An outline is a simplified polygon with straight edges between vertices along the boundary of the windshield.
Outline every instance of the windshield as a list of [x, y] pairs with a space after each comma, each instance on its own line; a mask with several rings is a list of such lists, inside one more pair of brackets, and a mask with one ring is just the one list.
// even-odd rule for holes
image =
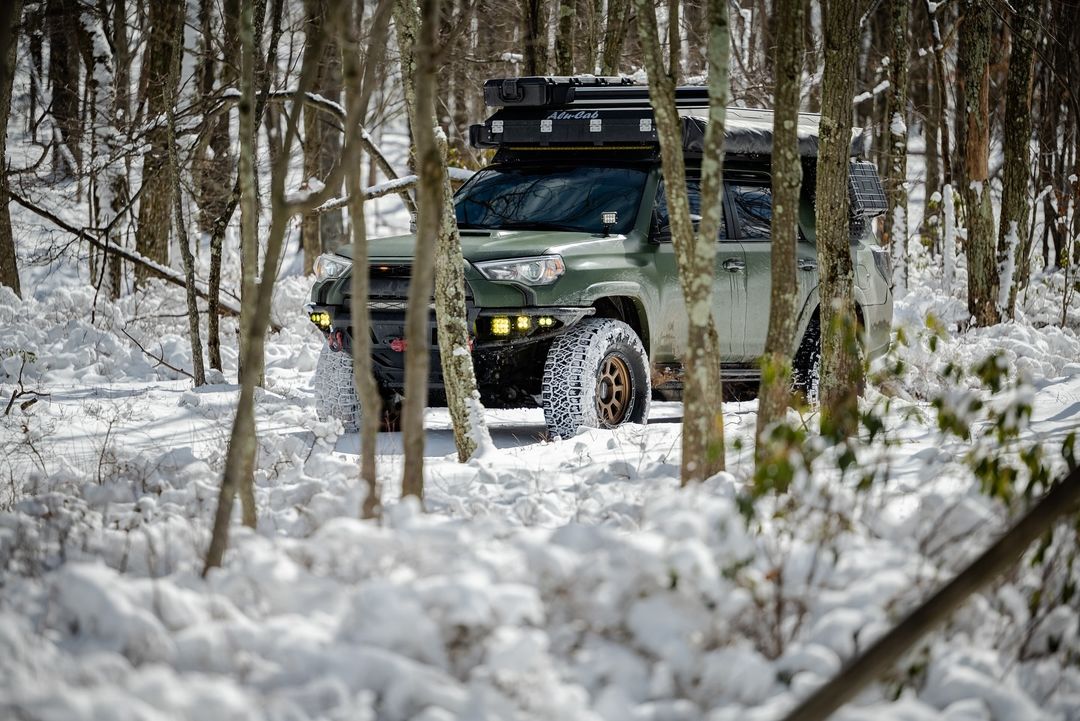
[[608, 229], [614, 233], [627, 233], [633, 226], [647, 174], [644, 170], [630, 167], [604, 166], [565, 166], [561, 167], [491, 167], [480, 171], [462, 187], [455, 198], [457, 223], [463, 228], [560, 230], [602, 233], [601, 212], [617, 212], [617, 222]]

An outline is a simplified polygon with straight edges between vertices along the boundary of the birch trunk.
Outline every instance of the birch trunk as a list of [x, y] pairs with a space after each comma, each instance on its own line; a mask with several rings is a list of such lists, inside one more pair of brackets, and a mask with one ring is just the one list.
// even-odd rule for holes
[[10, 111], [18, 41], [18, 30], [22, 14], [22, 0], [15, 0], [0, 9], [0, 284], [11, 288], [15, 294], [21, 296], [20, 279], [10, 217], [7, 173], [2, 171], [7, 167], [7, 123]]
[[770, 310], [757, 418], [755, 456], [759, 472], [769, 453], [767, 433], [771, 425], [784, 419], [790, 399], [792, 376], [792, 355], [798, 310], [796, 293], [798, 286], [796, 263], [799, 203], [802, 169], [798, 148], [797, 125], [802, 74], [803, 0], [775, 0], [773, 25], [777, 36], [788, 40], [776, 45], [774, 65], [775, 88], [772, 160], [772, 197], [773, 201]]
[[989, 100], [989, 66], [992, 8], [982, 0], [964, 0], [959, 42], [958, 69], [964, 101], [958, 104], [963, 115], [962, 143], [965, 175], [961, 190], [967, 217], [968, 309], [978, 326], [994, 325], [1000, 321], [998, 305], [999, 278], [996, 242], [997, 237], [994, 229], [988, 166], [990, 133]]
[[[1037, 17], [1037, 4], [1032, 0], [1016, 0], [1013, 24], [1013, 43], [1010, 55], [1006, 93], [1006, 121], [1003, 125], [1004, 164], [999, 235], [999, 251], [1013, 250], [1014, 258], [1002, 258], [1002, 265], [1013, 270], [1003, 274], [1001, 293], [1005, 300], [1003, 312], [1009, 319], [1014, 317], [1019, 278], [1026, 276], [1020, 268], [1030, 261], [1030, 249], [1028, 191], [1031, 179], [1030, 143], [1031, 139], [1031, 83], [1033, 50]], [[1010, 244], [1010, 238], [1018, 238], [1019, 244]]]
[[820, 273], [820, 327], [822, 347], [820, 393], [822, 434], [833, 437], [849, 437], [856, 432], [858, 420], [858, 391], [862, 378], [853, 294], [854, 275], [850, 249], [850, 223], [848, 186], [852, 120], [852, 100], [854, 93], [859, 16], [857, 0], [830, 0], [826, 12], [824, 47], [824, 67], [815, 211], [817, 227], [817, 245]]
[[701, 222], [696, 236], [690, 217], [681, 134], [683, 125], [675, 104], [675, 85], [673, 77], [665, 72], [654, 6], [650, 0], [635, 0], [638, 34], [649, 79], [649, 90], [661, 152], [661, 160], [679, 280], [688, 314], [688, 347], [685, 361], [684, 404], [681, 473], [683, 485], [706, 478], [724, 469], [724, 443], [718, 336], [712, 313], [713, 279], [716, 249], [722, 217], [722, 149], [728, 82], [729, 29], [725, 0], [709, 0], [707, 14], [710, 27], [707, 58], [709, 71], [709, 109], [701, 171]]

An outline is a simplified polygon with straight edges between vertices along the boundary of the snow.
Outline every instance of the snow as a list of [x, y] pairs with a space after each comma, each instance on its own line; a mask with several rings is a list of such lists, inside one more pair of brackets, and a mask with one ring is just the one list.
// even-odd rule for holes
[[[234, 522], [224, 567], [200, 577], [236, 400], [236, 319], [222, 318], [224, 370], [202, 389], [151, 356], [191, 369], [182, 291], [155, 281], [112, 304], [97, 297], [68, 254], [47, 268], [25, 265], [26, 299], [0, 288], [0, 410], [19, 391], [0, 427], [0, 717], [35, 719], [334, 719], [442, 721], [448, 719], [645, 719], [774, 720], [839, 670], [1000, 533], [1015, 510], [983, 492], [966, 456], [986, 446], [1012, 462], [1020, 445], [1040, 441], [1057, 471], [1064, 466], [1057, 448], [1080, 424], [1080, 303], [1062, 310], [1065, 271], [1035, 272], [1012, 321], [984, 329], [969, 327], [952, 191], [944, 192], [944, 260], [909, 242], [908, 293], [895, 301], [896, 350], [885, 363], [903, 362], [899, 372], [867, 389], [863, 410], [881, 413], [888, 444], [857, 445], [858, 468], [879, 474], [867, 490], [839, 472], [828, 451], [795, 473], [791, 496], [761, 498], [748, 519], [741, 502], [751, 480], [756, 401], [725, 403], [728, 470], [686, 490], [679, 487], [681, 405], [656, 402], [649, 422], [547, 442], [542, 411], [469, 409], [478, 452], [467, 464], [458, 464], [447, 410], [427, 411], [424, 513], [413, 499], [400, 501], [401, 434], [380, 433], [377, 451], [385, 514], [381, 523], [358, 520], [365, 487], [358, 475], [358, 437], [317, 418], [311, 381], [322, 339], [302, 313], [311, 281], [287, 271], [275, 290], [272, 318], [282, 329], [268, 337], [265, 387], [257, 393], [256, 531]], [[1080, 703], [1080, 618], [1074, 604], [1056, 602], [1077, 572], [1073, 529], [1062, 528], [1046, 551], [1059, 564], [1040, 567], [1030, 553], [1009, 577], [982, 592], [919, 646], [887, 680], [870, 688], [835, 717], [844, 721], [1076, 720]], [[958, 410], [1025, 400], [1033, 406], [1016, 442], [1002, 446], [989, 434], [967, 443], [937, 429], [936, 397]], [[993, 353], [1027, 386], [992, 398], [968, 375], [952, 381], [948, 366], [970, 367]], [[22, 255], [48, 248], [49, 239], [25, 209], [12, 207]], [[918, 233], [920, 202], [913, 193], [905, 237]], [[792, 423], [816, 422], [791, 411]]]

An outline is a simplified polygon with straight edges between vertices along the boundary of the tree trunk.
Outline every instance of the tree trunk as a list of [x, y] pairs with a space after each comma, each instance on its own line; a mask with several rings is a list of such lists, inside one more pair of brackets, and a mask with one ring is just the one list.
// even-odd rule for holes
[[990, 134], [989, 101], [989, 63], [992, 22], [992, 8], [982, 0], [964, 0], [959, 40], [958, 69], [963, 101], [958, 108], [963, 117], [962, 147], [964, 162], [964, 178], [961, 188], [967, 218], [968, 308], [977, 326], [989, 326], [999, 322], [999, 275], [988, 166]]
[[[209, 143], [214, 156], [212, 167], [205, 167], [200, 175], [208, 180], [212, 177], [219, 182], [211, 187], [207, 184], [201, 206], [210, 216], [210, 260], [208, 280], [208, 353], [210, 367], [223, 371], [217, 301], [220, 290], [222, 258], [225, 235], [237, 203], [235, 182], [231, 183], [237, 164], [232, 153], [228, 113], [222, 113], [215, 119]], [[224, 0], [222, 43], [224, 61], [220, 67], [220, 83], [223, 88], [235, 87], [238, 77], [235, 58], [241, 57], [239, 34], [239, 0]]]
[[353, 271], [351, 277], [350, 313], [353, 320], [353, 347], [354, 381], [361, 408], [361, 454], [360, 475], [368, 488], [361, 511], [362, 518], [378, 518], [381, 514], [381, 492], [378, 482], [376, 460], [376, 442], [382, 410], [382, 402], [372, 366], [369, 297], [368, 249], [362, 188], [363, 167], [360, 161], [363, 144], [363, 126], [371, 94], [379, 83], [377, 77], [384, 58], [389, 18], [394, 4], [393, 0], [380, 0], [367, 41], [368, 50], [362, 79], [359, 58], [359, 20], [344, 2], [339, 9], [339, 28], [349, 29], [340, 42], [346, 99], [346, 185], [349, 197], [349, 212], [352, 235]]
[[196, 291], [196, 277], [194, 260], [189, 241], [183, 208], [184, 205], [181, 180], [181, 171], [176, 144], [176, 126], [174, 110], [170, 108], [168, 114], [168, 123], [169, 139], [168, 146], [170, 173], [176, 183], [173, 194], [177, 238], [187, 283], [186, 297], [189, 339], [192, 354], [193, 378], [195, 387], [206, 385], [205, 367], [203, 362], [199, 315]]
[[890, 249], [893, 261], [893, 283], [898, 295], [903, 295], [906, 283], [908, 192], [906, 186], [907, 166], [908, 82], [909, 69], [908, 65], [910, 21], [909, 10], [910, 0], [889, 0], [889, 79], [890, 83], [886, 114], [889, 143], [889, 158], [885, 186], [887, 190], [888, 206], [885, 223], [885, 246]]
[[[429, 338], [429, 305], [434, 283], [434, 253], [436, 249], [443, 203], [440, 161], [435, 141], [435, 129], [432, 123], [435, 106], [435, 45], [436, 25], [439, 14], [439, 0], [423, 0], [420, 8], [414, 0], [396, 0], [395, 18], [405, 94], [415, 146], [415, 161], [418, 178], [417, 199], [418, 213], [414, 261], [411, 268], [406, 320], [405, 396], [400, 417], [404, 456], [402, 496], [413, 496], [423, 501], [423, 454], [425, 440], [423, 418], [427, 400], [430, 359]], [[528, 46], [536, 47], [534, 37], [526, 41]]]
[[[314, 65], [304, 61], [279, 155], [272, 165], [270, 174], [271, 220], [260, 278], [246, 298], [252, 310], [241, 318], [240, 394], [229, 443], [210, 544], [203, 571], [204, 576], [213, 568], [221, 565], [227, 544], [232, 507], [237, 492], [242, 498], [244, 525], [255, 527], [253, 476], [257, 448], [254, 406], [254, 397], [265, 348], [266, 331], [269, 326], [272, 296], [287, 230], [292, 216], [307, 212], [329, 199], [326, 187], [302, 200], [292, 201], [286, 198], [285, 187], [291, 149], [298, 134], [299, 118], [304, 95], [314, 78]], [[244, 59], [241, 70], [241, 97], [239, 106], [242, 124], [253, 130], [254, 109], [254, 36], [252, 0], [242, 0], [240, 31]], [[240, 163], [242, 223], [255, 221], [252, 213], [244, 216], [245, 206], [253, 206], [253, 185], [254, 133], [241, 133]], [[343, 165], [331, 180], [340, 182]], [[323, 42], [321, 37], [307, 39], [315, 43]]]
[[853, 295], [853, 269], [850, 248], [850, 225], [848, 188], [852, 117], [859, 16], [857, 0], [830, 0], [826, 12], [824, 47], [824, 69], [815, 209], [820, 277], [820, 330], [822, 351], [820, 381], [821, 427], [823, 435], [835, 438], [849, 437], [856, 432], [858, 421], [858, 391], [862, 378]]
[[555, 43], [555, 54], [556, 74], [561, 75], [571, 75], [575, 72], [574, 61], [574, 26], [576, 13], [575, 0], [558, 0], [558, 19]]
[[18, 41], [18, 32], [22, 11], [22, 0], [14, 0], [0, 9], [0, 284], [10, 288], [21, 297], [21, 289], [10, 217], [8, 188], [6, 143], [7, 139], [7, 125], [10, 111]]
[[[258, 185], [255, 162], [256, 138], [255, 88], [254, 84], [256, 44], [252, 0], [241, 0], [239, 31], [241, 49], [239, 121], [239, 169], [238, 173], [240, 216], [241, 273], [242, 277], [238, 377], [242, 390], [229, 451], [231, 459], [233, 443], [237, 445], [238, 458], [234, 462], [233, 475], [226, 468], [226, 477], [230, 481], [222, 485], [222, 503], [229, 485], [231, 496], [240, 492], [244, 524], [254, 528], [257, 522], [253, 494], [253, 476], [256, 448], [254, 411], [243, 408], [245, 401], [243, 389], [261, 384], [263, 359], [261, 334], [257, 333], [260, 320], [256, 314], [260, 286], [256, 276], [258, 257]], [[276, 265], [268, 268], [276, 273]], [[269, 281], [264, 272], [263, 283]]]
[[681, 68], [680, 9], [679, 0], [667, 0], [668, 20], [668, 70], [676, 87], [680, 84], [682, 75]]
[[653, 0], [635, 0], [639, 41], [643, 51], [656, 130], [660, 141], [661, 159], [674, 248], [680, 283], [688, 315], [688, 345], [685, 363], [684, 407], [681, 474], [683, 485], [706, 478], [724, 469], [724, 446], [721, 384], [719, 370], [719, 340], [712, 312], [713, 280], [717, 240], [722, 219], [722, 148], [728, 85], [728, 55], [730, 43], [726, 0], [708, 0], [707, 13], [710, 28], [708, 49], [709, 85], [709, 112], [701, 168], [701, 220], [696, 236], [691, 222], [681, 137], [683, 125], [675, 104], [675, 86], [673, 77], [665, 72]]
[[[150, 5], [150, 33], [148, 38], [143, 71], [147, 78], [147, 116], [153, 123], [146, 136], [150, 147], [144, 159], [143, 176], [136, 241], [137, 251], [142, 255], [162, 264], [169, 264], [169, 241], [173, 208], [173, 193], [177, 183], [171, 176], [169, 159], [169, 131], [164, 119], [173, 108], [176, 100], [183, 47], [184, 3], [156, 2]], [[146, 278], [145, 271], [137, 268], [136, 277], [140, 283]]]
[[80, 63], [78, 21], [80, 14], [78, 3], [74, 0], [49, 0], [46, 11], [46, 20], [49, 38], [49, 82], [52, 93], [51, 113], [54, 121], [53, 175], [57, 179], [74, 178], [79, 171], [81, 166], [81, 145], [82, 135], [79, 113]]
[[999, 250], [1007, 255], [1002, 261], [1001, 295], [1004, 300], [1003, 311], [1009, 318], [1014, 318], [1018, 279], [1023, 276], [1021, 266], [1028, 264], [1030, 256], [1028, 191], [1031, 179], [1030, 143], [1031, 139], [1031, 73], [1038, 5], [1034, 0], [1016, 0], [1013, 24], [1012, 49], [1010, 54], [1006, 96], [1006, 121], [1003, 125], [1004, 164], [999, 233]]
[[945, 77], [945, 49], [936, 12], [939, 8], [938, 3], [931, 7], [931, 0], [926, 1], [933, 42], [934, 60], [935, 123], [940, 135], [940, 150], [938, 154], [941, 166], [942, 190], [942, 254], [943, 258], [942, 283], [942, 291], [946, 296], [951, 295], [955, 262], [955, 217], [950, 130], [948, 120], [948, 93]]
[[775, 0], [773, 25], [777, 36], [788, 40], [775, 46], [774, 74], [775, 78], [772, 162], [772, 215], [771, 292], [768, 331], [764, 356], [757, 418], [755, 454], [759, 474], [769, 458], [768, 428], [773, 424], [784, 419], [790, 398], [792, 368], [791, 364], [798, 310], [796, 293], [798, 287], [796, 263], [799, 204], [802, 170], [798, 146], [797, 125], [802, 74], [802, 33], [804, 0]]
[[548, 14], [545, 0], [523, 0], [523, 34], [524, 38], [525, 74], [531, 76], [547, 74], [548, 59], [548, 37], [547, 30]]
[[608, 0], [608, 11], [606, 21], [604, 47], [602, 58], [602, 75], [615, 75], [619, 74], [622, 51], [629, 23], [632, 8], [633, 0]]
[[[329, 175], [341, 154], [341, 131], [314, 105], [306, 105], [304, 109], [304, 180], [315, 178], [321, 182]], [[304, 274], [312, 274], [315, 260], [322, 252], [336, 248], [342, 241], [343, 231], [341, 211], [337, 210], [324, 213], [310, 214], [304, 218], [302, 229], [302, 241], [304, 257]], [[342, 88], [342, 54], [334, 41], [323, 43], [322, 57], [313, 59], [319, 70], [313, 90], [316, 94], [338, 103]], [[332, 11], [327, 0], [306, 0], [307, 32], [323, 32]], [[313, 52], [311, 45], [305, 45], [305, 53]]]

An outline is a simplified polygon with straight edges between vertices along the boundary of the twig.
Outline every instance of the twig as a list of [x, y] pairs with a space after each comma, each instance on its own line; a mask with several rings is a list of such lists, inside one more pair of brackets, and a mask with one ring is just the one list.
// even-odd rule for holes
[[162, 365], [193, 380], [194, 376], [187, 371], [171, 364], [163, 359], [163, 348], [161, 355], [155, 355], [146, 349], [140, 342], [127, 332], [125, 328], [118, 329], [148, 357], [158, 362], [158, 365]]

